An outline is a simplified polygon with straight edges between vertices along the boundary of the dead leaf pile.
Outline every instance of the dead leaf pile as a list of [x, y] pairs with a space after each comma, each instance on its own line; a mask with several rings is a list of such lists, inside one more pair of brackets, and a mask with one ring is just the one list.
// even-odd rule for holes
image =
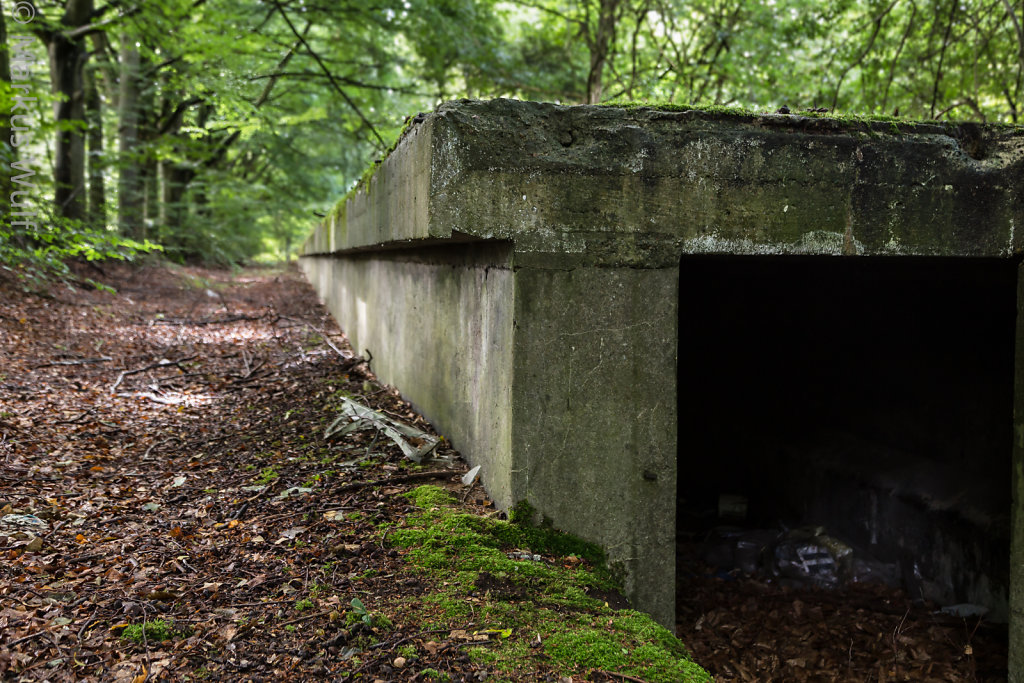
[[677, 633], [693, 655], [719, 682], [784, 681], [788, 683], [817, 682], [884, 682], [911, 681], [918, 683], [963, 682], [995, 683], [1007, 681], [1007, 633], [1005, 625], [991, 624], [977, 618], [963, 619], [939, 614], [937, 605], [914, 605], [904, 593], [879, 585], [858, 585], [840, 590], [786, 589], [760, 579], [743, 576], [721, 576], [699, 562], [694, 548], [684, 545], [680, 548], [681, 570], [677, 586]]

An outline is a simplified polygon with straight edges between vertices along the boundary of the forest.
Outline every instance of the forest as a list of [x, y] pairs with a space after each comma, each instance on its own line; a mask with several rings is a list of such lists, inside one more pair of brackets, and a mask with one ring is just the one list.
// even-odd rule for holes
[[408, 117], [454, 98], [508, 97], [566, 103], [652, 102], [850, 115], [1020, 123], [1024, 102], [1024, 1], [1008, 0], [372, 0], [3, 0], [0, 21], [0, 96], [5, 113], [0, 138], [5, 171], [1, 180], [0, 264], [26, 278], [60, 271], [67, 256], [97, 259], [158, 250], [175, 262], [229, 263], [286, 258], [323, 214], [396, 139]]
[[[681, 683], [783, 681], [1007, 681], [1024, 668], [1020, 639], [981, 613], [921, 600], [922, 574], [909, 552], [879, 581], [853, 581], [836, 591], [712, 565], [683, 525], [677, 526], [675, 632], [632, 609], [622, 591], [623, 569], [598, 546], [558, 532], [528, 500], [504, 509], [484, 486], [494, 474], [462, 460], [457, 436], [444, 435], [383, 379], [386, 349], [353, 348], [342, 329], [355, 321], [334, 318], [291, 260], [310, 231], [421, 116], [449, 100], [503, 98], [592, 105], [662, 105], [795, 116], [897, 121], [985, 122], [1019, 142], [1024, 121], [1024, 0], [0, 0], [0, 410], [0, 679], [26, 681], [356, 681]], [[712, 267], [698, 263], [687, 275], [705, 326], [737, 333], [692, 334], [716, 354], [681, 344], [664, 358], [698, 358], [716, 392], [690, 390], [707, 442], [684, 435], [701, 459], [729, 432], [754, 431], [733, 405], [744, 402], [771, 420], [770, 402], [806, 424], [815, 411], [785, 397], [797, 366], [829, 388], [833, 377], [818, 359], [836, 359], [856, 390], [887, 374], [880, 391], [851, 397], [883, 412], [906, 396], [929, 409], [946, 401], [984, 407], [989, 392], [1008, 407], [1017, 258], [978, 259], [978, 282], [1004, 282], [1010, 299], [958, 291], [944, 299], [913, 279], [905, 308], [837, 305], [836, 279], [788, 277], [794, 291], [763, 286], [778, 270], [756, 280], [713, 273], [736, 290], [699, 281]], [[640, 387], [642, 373], [665, 373], [619, 343], [619, 329], [585, 330], [599, 359]], [[634, 435], [645, 428], [611, 384], [594, 377], [578, 393], [603, 393], [617, 402], [612, 428]], [[975, 474], [1010, 481], [964, 448], [954, 494], [967, 493]], [[439, 364], [419, 326], [393, 315], [422, 365]], [[979, 535], [976, 543], [995, 556], [1010, 533], [1009, 516]], [[988, 336], [950, 315], [956, 297], [999, 331]], [[840, 316], [846, 327], [788, 322], [811, 308]], [[789, 364], [770, 354], [772, 326], [784, 331], [777, 346], [796, 349]], [[537, 344], [540, 372], [556, 375], [553, 345]], [[752, 290], [780, 302], [748, 317]], [[890, 321], [934, 320], [915, 337]], [[638, 486], [654, 485], [658, 472], [637, 465]], [[978, 381], [987, 362], [1007, 385]], [[828, 393], [805, 381], [814, 400], [830, 410]], [[456, 375], [428, 387], [445, 399]], [[958, 524], [975, 519], [943, 507], [940, 513]], [[763, 529], [776, 550], [780, 538], [808, 539]], [[749, 457], [775, 463], [757, 441]], [[715, 506], [701, 520], [728, 516]], [[468, 401], [457, 410], [484, 414]]]

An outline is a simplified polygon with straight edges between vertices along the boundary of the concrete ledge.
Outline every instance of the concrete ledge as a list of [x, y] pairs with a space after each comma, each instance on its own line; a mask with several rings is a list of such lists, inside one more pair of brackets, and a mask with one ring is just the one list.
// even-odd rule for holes
[[[674, 614], [678, 335], [699, 332], [678, 327], [679, 271], [682, 256], [690, 254], [789, 254], [1008, 257], [1021, 254], [1024, 220], [1024, 129], [1003, 127], [848, 122], [792, 116], [722, 116], [702, 112], [557, 105], [500, 100], [449, 102], [411, 128], [373, 176], [319, 226], [304, 246], [302, 266], [358, 350], [371, 349], [379, 377], [396, 386], [475, 464], [481, 464], [487, 489], [502, 507], [527, 499], [559, 527], [603, 544], [622, 571], [633, 604], [671, 627]], [[1024, 569], [1016, 569], [1017, 605]]]
[[555, 105], [498, 100], [447, 103], [413, 127], [368, 183], [315, 232], [303, 253], [324, 253], [463, 234], [480, 238], [514, 240], [518, 252], [573, 254], [583, 263], [651, 266], [683, 253], [1009, 256], [1021, 247], [1024, 206], [1024, 132], [1019, 128], [971, 125], [862, 123], [779, 115], [724, 116], [695, 111], [624, 110], [608, 107]]

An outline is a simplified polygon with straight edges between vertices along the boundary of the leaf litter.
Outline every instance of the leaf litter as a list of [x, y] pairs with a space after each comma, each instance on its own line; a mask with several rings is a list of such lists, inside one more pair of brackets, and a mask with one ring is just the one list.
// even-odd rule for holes
[[879, 584], [853, 584], [841, 589], [783, 587], [768, 579], [736, 572], [726, 574], [701, 563], [694, 543], [680, 543], [679, 560], [682, 570], [677, 580], [677, 633], [697, 660], [721, 683], [775, 681], [791, 683], [824, 682], [898, 682], [932, 683], [949, 682], [1000, 683], [1007, 681], [1007, 625], [995, 624], [978, 617], [956, 617], [941, 613], [937, 605], [912, 601], [905, 592]]
[[[467, 467], [394, 390], [378, 384], [366, 361], [357, 356], [296, 270], [222, 270], [104, 265], [115, 294], [59, 286], [44, 294], [25, 294], [13, 283], [0, 280], [0, 628], [0, 678], [24, 681], [289, 680], [332, 680], [352, 674], [389, 678], [382, 665], [358, 660], [372, 639], [383, 653], [389, 640], [412, 639], [416, 624], [383, 625], [394, 601], [408, 598], [407, 581], [415, 575], [380, 539], [379, 524], [400, 521], [409, 503], [398, 495], [426, 480], [455, 487]], [[434, 668], [471, 678], [481, 670], [456, 651], [433, 661]], [[371, 427], [325, 436], [327, 425], [346, 410]], [[363, 641], [346, 622], [355, 605], [363, 607]], [[479, 487], [474, 500], [487, 504]]]

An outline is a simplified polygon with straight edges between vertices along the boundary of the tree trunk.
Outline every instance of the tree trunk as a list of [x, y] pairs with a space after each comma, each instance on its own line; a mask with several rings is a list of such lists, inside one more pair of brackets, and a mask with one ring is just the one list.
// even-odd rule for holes
[[142, 165], [143, 191], [143, 214], [145, 229], [144, 236], [156, 239], [156, 235], [149, 232], [149, 226], [159, 226], [160, 214], [160, 203], [161, 195], [159, 185], [159, 165], [155, 159], [147, 158]]
[[[13, 189], [12, 174], [10, 164], [17, 159], [16, 150], [10, 143], [12, 132], [9, 116], [4, 116], [0, 121], [0, 162], [4, 167], [0, 173], [0, 227], [7, 223], [11, 209], [10, 202], [10, 196]], [[0, 6], [0, 80], [11, 83], [10, 60], [7, 39], [5, 19], [6, 9]]]
[[87, 126], [88, 160], [88, 220], [94, 227], [103, 228], [106, 224], [106, 201], [103, 171], [103, 139], [102, 106], [95, 74], [87, 69], [85, 73], [85, 107]]
[[609, 50], [614, 43], [617, 21], [616, 12], [621, 0], [600, 0], [598, 21], [595, 33], [588, 42], [590, 50], [590, 68], [587, 81], [587, 103], [596, 104], [600, 102], [602, 94], [603, 72], [608, 56]]
[[[68, 218], [85, 219], [85, 137], [80, 126], [65, 125], [71, 122], [84, 120], [84, 86], [83, 71], [87, 56], [85, 37], [68, 38], [63, 31], [58, 30], [50, 34], [48, 48], [53, 91], [61, 97], [54, 105], [57, 127], [54, 166], [55, 202], [58, 214]], [[93, 7], [93, 0], [68, 0], [60, 27], [71, 29], [78, 28], [87, 22]]]
[[180, 233], [186, 221], [188, 208], [186, 201], [186, 191], [193, 175], [190, 169], [174, 162], [164, 160], [161, 164], [162, 186], [161, 222], [162, 230], [161, 240]]
[[[145, 236], [156, 240], [161, 211], [160, 206], [161, 195], [160, 188], [159, 163], [153, 155], [144, 152], [141, 160], [143, 187], [143, 216], [145, 227]], [[157, 125], [155, 118], [157, 109], [155, 84], [150, 81], [152, 75], [151, 66], [146, 60], [140, 60], [139, 77], [140, 88], [138, 96], [138, 134], [140, 145], [154, 141], [157, 137]]]
[[131, 37], [122, 36], [120, 91], [119, 89], [119, 165], [120, 169], [119, 188], [119, 225], [122, 235], [139, 239], [145, 239], [145, 227], [143, 219], [143, 199], [141, 166], [139, 156], [139, 77], [140, 57]]

